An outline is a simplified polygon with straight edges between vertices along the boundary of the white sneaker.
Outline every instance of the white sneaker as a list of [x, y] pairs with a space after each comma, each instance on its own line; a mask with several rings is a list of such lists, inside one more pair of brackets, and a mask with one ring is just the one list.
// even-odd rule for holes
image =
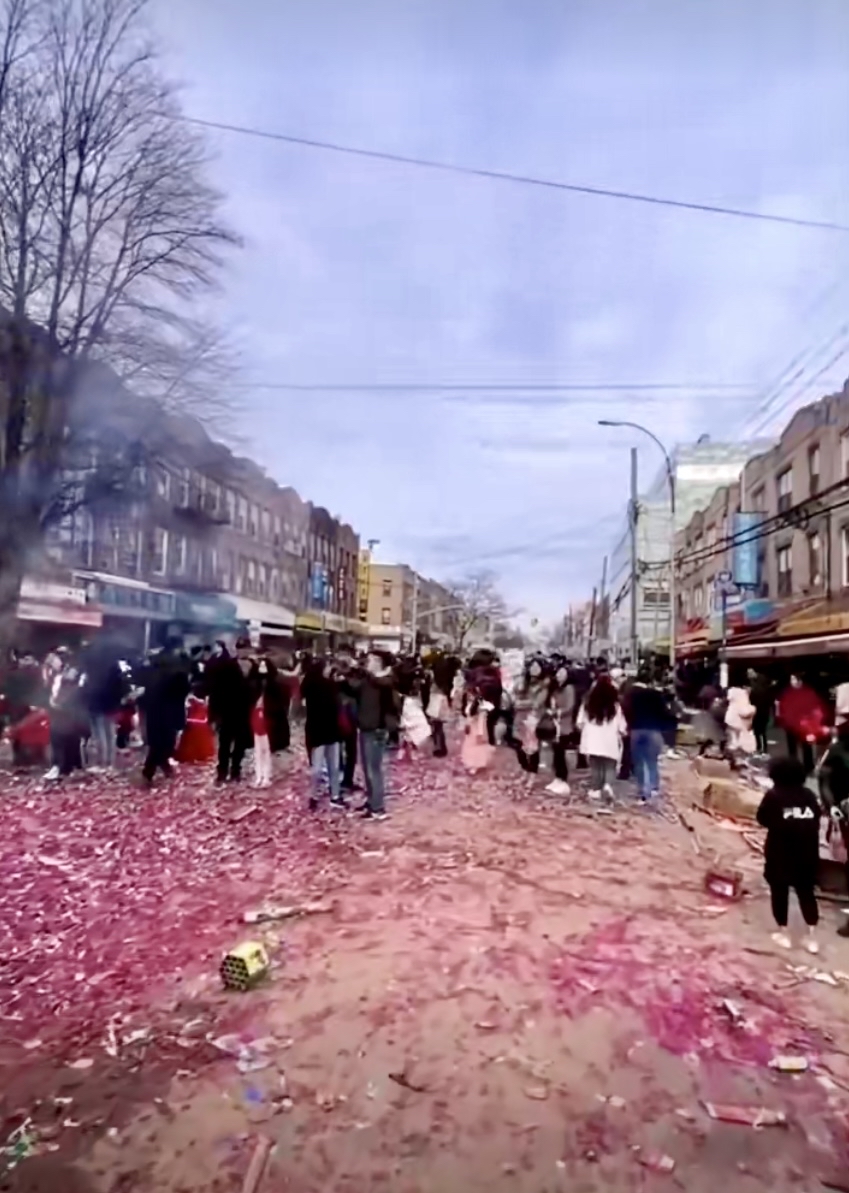
[[54, 781], [58, 780], [60, 776], [59, 767], [55, 765], [48, 770], [44, 776], [44, 781]]
[[571, 794], [571, 790], [568, 782], [556, 778], [546, 786], [545, 790], [550, 793], [565, 797]]
[[592, 790], [588, 792], [588, 798], [592, 800], [597, 801], [601, 799], [601, 792], [597, 790]]
[[602, 793], [607, 800], [613, 800], [614, 796], [613, 790], [610, 784], [606, 784], [603, 789]]
[[804, 946], [807, 951], [812, 954], [815, 955], [819, 954], [820, 950], [819, 942], [814, 935], [809, 935], [804, 942]]
[[776, 931], [772, 935], [773, 942], [780, 947], [788, 950], [792, 948], [792, 942], [788, 934], [780, 931]]

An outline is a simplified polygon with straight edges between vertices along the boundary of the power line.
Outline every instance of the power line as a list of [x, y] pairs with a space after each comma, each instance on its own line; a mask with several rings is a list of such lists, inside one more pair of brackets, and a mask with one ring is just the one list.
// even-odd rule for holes
[[[849, 342], [845, 342], [838, 350], [815, 375], [807, 381], [775, 410], [770, 413], [766, 418], [761, 421], [760, 427], [765, 427], [776, 418], [789, 409], [801, 396], [824, 376], [845, 356], [849, 353]], [[845, 324], [826, 346], [831, 346], [835, 339], [849, 335], [849, 324]]]
[[388, 162], [431, 170], [598, 197], [603, 197], [644, 204], [785, 225], [848, 233], [849, 226], [832, 221], [816, 220], [748, 210], [720, 205], [681, 200], [584, 184], [569, 183], [510, 172], [454, 164], [433, 159], [395, 153], [288, 134], [220, 121], [183, 116], [186, 122], [200, 127], [367, 159]]
[[[810, 346], [794, 357], [768, 395], [748, 418], [746, 426], [752, 428], [751, 434], [756, 435], [762, 427], [766, 426], [783, 410], [787, 408], [803, 390], [813, 383], [822, 373], [817, 374], [816, 378], [803, 384], [802, 389], [782, 399], [782, 395], [804, 377], [822, 354], [828, 351], [849, 332], [849, 324], [843, 324], [817, 347]], [[794, 370], [790, 376], [784, 377], [792, 369]]]
[[411, 392], [529, 392], [549, 393], [566, 392], [683, 391], [702, 392], [751, 390], [752, 383], [656, 383], [638, 382], [537, 384], [533, 383], [387, 383], [303, 383], [278, 382], [237, 382], [235, 388], [275, 390], [297, 392], [355, 392], [378, 393]]

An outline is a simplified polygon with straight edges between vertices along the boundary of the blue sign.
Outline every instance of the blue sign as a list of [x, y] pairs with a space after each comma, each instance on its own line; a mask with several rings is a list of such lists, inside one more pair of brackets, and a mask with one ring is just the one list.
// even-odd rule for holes
[[327, 576], [326, 571], [323, 565], [317, 563], [313, 565], [310, 588], [311, 604], [321, 607], [324, 605], [327, 585]]
[[733, 579], [736, 586], [743, 589], [757, 589], [759, 585], [758, 543], [760, 539], [760, 527], [764, 518], [763, 513], [754, 511], [735, 514], [733, 520], [733, 550], [732, 563]]

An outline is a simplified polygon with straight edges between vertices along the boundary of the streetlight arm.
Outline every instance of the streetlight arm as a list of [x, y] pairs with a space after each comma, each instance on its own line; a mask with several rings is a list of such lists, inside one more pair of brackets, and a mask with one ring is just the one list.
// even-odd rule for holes
[[600, 426], [615, 427], [624, 427], [634, 429], [648, 436], [658, 447], [664, 458], [674, 513], [675, 488], [674, 481], [674, 470], [670, 455], [661, 440], [649, 428], [631, 421], [617, 420], [603, 420], [598, 420]]

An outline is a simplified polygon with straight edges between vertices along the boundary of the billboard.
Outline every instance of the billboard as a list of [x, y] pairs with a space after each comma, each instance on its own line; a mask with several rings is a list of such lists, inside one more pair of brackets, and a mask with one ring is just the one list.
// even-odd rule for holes
[[765, 515], [759, 511], [735, 513], [733, 520], [733, 546], [732, 565], [733, 581], [739, 589], [757, 589], [759, 585], [758, 543], [760, 538], [760, 528]]

